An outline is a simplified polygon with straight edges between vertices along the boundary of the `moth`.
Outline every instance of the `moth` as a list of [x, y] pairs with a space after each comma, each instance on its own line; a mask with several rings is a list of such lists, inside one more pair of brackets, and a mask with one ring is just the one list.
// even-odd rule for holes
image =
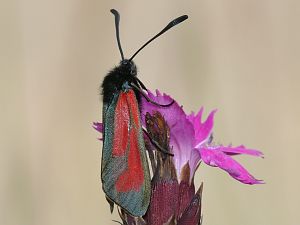
[[[116, 38], [121, 57], [120, 64], [111, 70], [105, 77], [102, 84], [103, 106], [103, 145], [101, 171], [102, 186], [108, 200], [111, 205], [111, 210], [113, 210], [113, 205], [116, 204], [133, 216], [143, 216], [146, 212], [150, 201], [151, 193], [151, 188], [150, 184], [151, 180], [143, 134], [143, 128], [141, 123], [140, 108], [139, 101], [143, 97], [154, 104], [158, 104], [149, 99], [145, 93], [147, 90], [145, 86], [137, 77], [137, 69], [133, 59], [145, 46], [174, 26], [189, 18], [185, 15], [181, 16], [173, 20], [163, 29], [135, 52], [129, 59], [125, 59], [123, 53], [120, 40], [119, 28], [120, 16], [117, 10], [113, 9], [111, 11], [115, 17]], [[163, 107], [171, 105], [172, 103], [166, 105], [159, 105]]]

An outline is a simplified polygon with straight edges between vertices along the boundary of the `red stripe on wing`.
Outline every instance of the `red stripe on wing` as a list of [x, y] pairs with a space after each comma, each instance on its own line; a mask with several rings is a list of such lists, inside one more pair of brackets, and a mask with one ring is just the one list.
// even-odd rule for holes
[[127, 101], [128, 107], [130, 111], [130, 120], [129, 143], [128, 158], [127, 163], [128, 161], [127, 169], [122, 173], [121, 173], [116, 182], [116, 190], [119, 192], [139, 191], [144, 181], [144, 175], [141, 158], [139, 145], [138, 140], [139, 142], [139, 131], [141, 128], [137, 101], [134, 93], [131, 89], [127, 93]]
[[123, 156], [125, 155], [128, 141], [128, 134], [130, 119], [130, 114], [126, 96], [127, 94], [128, 93], [121, 92], [118, 99], [115, 111], [114, 118], [114, 126], [113, 145], [112, 156]]

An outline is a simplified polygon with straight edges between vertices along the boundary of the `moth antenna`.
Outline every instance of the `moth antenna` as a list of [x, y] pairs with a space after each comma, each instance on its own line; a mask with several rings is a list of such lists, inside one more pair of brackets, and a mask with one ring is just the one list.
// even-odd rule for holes
[[118, 11], [114, 9], [111, 9], [110, 12], [114, 14], [115, 18], [115, 25], [116, 31], [116, 35], [118, 46], [121, 56], [122, 60], [124, 60], [124, 56], [123, 51], [121, 45], [120, 38], [119, 29], [120, 15]]
[[161, 35], [173, 27], [187, 19], [188, 19], [188, 16], [186, 15], [182, 15], [184, 16], [181, 16], [173, 20], [164, 28], [157, 34], [152, 38], [146, 42], [143, 46], [139, 48], [129, 60], [130, 61], [145, 47], [154, 40]]

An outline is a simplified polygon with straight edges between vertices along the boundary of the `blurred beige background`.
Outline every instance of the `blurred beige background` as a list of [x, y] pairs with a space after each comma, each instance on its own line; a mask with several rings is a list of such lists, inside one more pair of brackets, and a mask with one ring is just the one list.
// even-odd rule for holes
[[299, 163], [300, 151], [299, 147], [300, 107], [299, 103], [300, 9], [300, 1], [254, 0], [235, 1], [223, 0], [181, 1], [177, 0], [149, 1], [130, 0], [126, 1], [80, 0], [12, 0], [0, 2], [0, 97], [1, 101], [0, 120], [0, 225], [69, 225], [116, 224], [110, 220], [118, 218], [116, 214], [111, 216], [100, 185], [100, 166], [101, 144], [97, 139], [99, 135], [91, 127], [93, 121], [101, 120], [101, 104], [98, 88], [104, 76], [111, 67], [118, 63], [120, 58], [116, 43], [113, 17], [108, 10], [113, 7], [121, 11], [121, 38], [125, 55], [129, 56], [173, 18], [183, 14], [189, 14], [189, 20], [167, 33], [137, 56], [135, 61], [139, 67], [139, 78], [151, 89], [158, 88], [170, 94], [183, 104], [186, 111], [197, 110], [203, 105], [207, 112], [218, 107], [215, 124], [215, 141], [222, 143], [245, 144], [246, 146], [262, 150], [265, 154], [265, 160], [246, 157], [238, 158], [256, 177], [266, 180], [266, 185], [248, 186], [238, 183], [222, 171], [202, 165], [197, 174], [196, 183], [205, 182], [203, 205], [204, 225], [295, 225], [299, 224], [300, 194]]

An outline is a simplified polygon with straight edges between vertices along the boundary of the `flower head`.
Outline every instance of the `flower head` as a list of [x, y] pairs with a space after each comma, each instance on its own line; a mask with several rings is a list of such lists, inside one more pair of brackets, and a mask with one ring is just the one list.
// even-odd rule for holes
[[[176, 101], [169, 107], [162, 107], [152, 104], [142, 97], [142, 121], [145, 126], [145, 117], [146, 113], [152, 114], [159, 111], [165, 119], [170, 128], [170, 145], [174, 154], [173, 160], [174, 162], [178, 177], [179, 179], [183, 168], [187, 162], [190, 168], [190, 179], [192, 179], [199, 164], [202, 161], [206, 164], [213, 167], [218, 167], [226, 172], [235, 179], [245, 184], [258, 184], [263, 182], [256, 179], [240, 164], [232, 158], [232, 156], [242, 154], [257, 156], [262, 156], [261, 152], [257, 150], [247, 148], [241, 145], [236, 147], [231, 146], [215, 145], [212, 141], [212, 131], [214, 123], [214, 117], [216, 110], [211, 111], [206, 120], [202, 120], [204, 108], [201, 108], [197, 114], [192, 113], [188, 115], [183, 110]], [[167, 104], [173, 101], [171, 97], [156, 90], [156, 95], [148, 91], [148, 97], [155, 102], [162, 104]]]
[[[187, 115], [181, 106], [169, 96], [158, 91], [154, 94], [148, 91], [147, 95], [152, 101], [162, 105], [167, 105], [172, 102], [174, 103], [167, 107], [159, 106], [148, 101], [142, 97], [141, 104], [141, 120], [148, 133], [144, 135], [145, 144], [149, 154], [153, 175], [151, 182], [151, 200], [146, 214], [142, 217], [133, 217], [124, 210], [120, 209], [119, 214], [124, 224], [137, 225], [159, 225], [163, 224], [168, 225], [176, 224], [181, 225], [197, 225], [201, 224], [201, 206], [202, 192], [203, 184], [196, 192], [193, 180], [195, 172], [201, 161], [210, 166], [214, 167], [218, 167], [226, 172], [235, 179], [246, 184], [258, 184], [263, 182], [255, 179], [243, 166], [231, 157], [242, 154], [256, 156], [262, 156], [261, 152], [257, 150], [247, 148], [242, 145], [237, 147], [218, 145], [213, 144], [212, 139], [212, 133], [214, 122], [214, 117], [216, 110], [211, 111], [205, 120], [202, 119], [204, 110], [202, 107], [197, 114], [192, 113]], [[103, 125], [100, 123], [94, 123], [94, 128], [101, 133], [103, 133]], [[169, 153], [173, 154], [172, 158]], [[158, 151], [151, 151], [155, 149]]]

